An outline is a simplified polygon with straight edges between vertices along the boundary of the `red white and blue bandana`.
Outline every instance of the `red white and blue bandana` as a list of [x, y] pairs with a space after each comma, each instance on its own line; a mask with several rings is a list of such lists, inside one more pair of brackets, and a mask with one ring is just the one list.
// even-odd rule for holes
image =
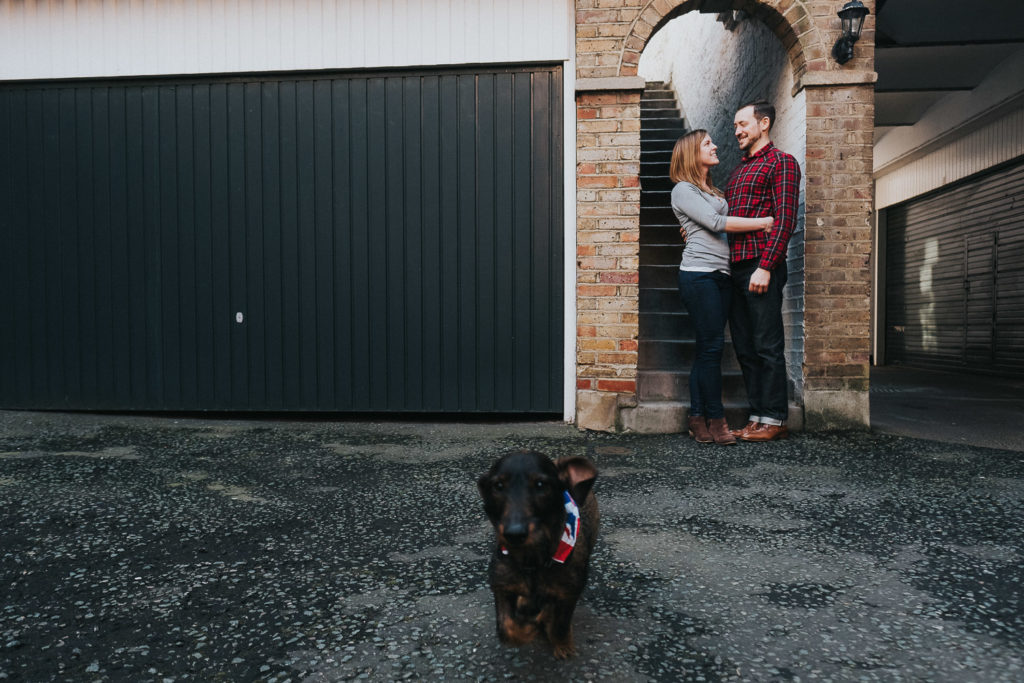
[[572, 552], [577, 539], [580, 526], [580, 519], [578, 506], [567, 490], [563, 494], [566, 513], [566, 520], [564, 530], [552, 560], [558, 563], [564, 563], [568, 558]]
[[[563, 494], [564, 506], [566, 513], [566, 519], [562, 535], [557, 548], [551, 560], [561, 564], [568, 559], [574, 548], [580, 527], [580, 519], [578, 506], [567, 490]], [[501, 555], [509, 555], [508, 548], [500, 546]]]

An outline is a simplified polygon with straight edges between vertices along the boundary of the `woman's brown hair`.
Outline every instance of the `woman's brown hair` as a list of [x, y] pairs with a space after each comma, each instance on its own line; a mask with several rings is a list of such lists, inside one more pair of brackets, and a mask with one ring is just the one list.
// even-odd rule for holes
[[714, 185], [709, 172], [700, 163], [700, 145], [708, 134], [705, 129], [695, 129], [679, 138], [674, 145], [670, 165], [670, 177], [673, 183], [688, 182], [702, 189], [708, 190], [712, 193], [721, 196], [722, 194]]

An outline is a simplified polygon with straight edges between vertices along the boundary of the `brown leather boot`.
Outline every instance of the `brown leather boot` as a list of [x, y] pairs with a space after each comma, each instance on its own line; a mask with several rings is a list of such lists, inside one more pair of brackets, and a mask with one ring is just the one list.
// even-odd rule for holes
[[689, 433], [698, 443], [712, 443], [714, 440], [710, 432], [703, 416], [691, 416], [688, 421]]
[[788, 438], [789, 431], [786, 425], [779, 425], [761, 424], [759, 429], [747, 433], [741, 438], [745, 441], [758, 442], [766, 442]]
[[746, 425], [738, 429], [732, 430], [730, 432], [734, 437], [738, 438], [742, 438], [748, 432], [754, 431], [759, 427], [759, 423], [754, 421], [749, 421]]
[[727, 422], [725, 418], [714, 418], [709, 420], [708, 427], [711, 435], [715, 443], [719, 445], [735, 445], [737, 442], [736, 438], [729, 430]]

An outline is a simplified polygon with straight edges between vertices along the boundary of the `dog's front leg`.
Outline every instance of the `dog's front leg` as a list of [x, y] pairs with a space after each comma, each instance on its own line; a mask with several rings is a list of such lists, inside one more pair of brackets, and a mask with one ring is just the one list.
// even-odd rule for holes
[[577, 600], [570, 601], [559, 601], [554, 607], [552, 617], [547, 623], [547, 637], [553, 648], [553, 654], [558, 659], [566, 659], [576, 655], [572, 625], [572, 619]]
[[536, 628], [531, 624], [522, 622], [516, 618], [516, 609], [520, 596], [514, 593], [495, 591], [496, 628], [499, 639], [502, 643], [512, 646], [522, 645], [531, 641], [536, 636]]

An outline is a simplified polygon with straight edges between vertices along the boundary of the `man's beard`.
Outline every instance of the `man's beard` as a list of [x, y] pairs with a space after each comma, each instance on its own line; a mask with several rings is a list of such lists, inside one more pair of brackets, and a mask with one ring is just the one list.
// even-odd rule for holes
[[741, 151], [745, 151], [756, 145], [756, 144], [760, 139], [761, 136], [754, 137], [749, 135], [745, 138], [745, 142], [740, 140], [739, 144]]

